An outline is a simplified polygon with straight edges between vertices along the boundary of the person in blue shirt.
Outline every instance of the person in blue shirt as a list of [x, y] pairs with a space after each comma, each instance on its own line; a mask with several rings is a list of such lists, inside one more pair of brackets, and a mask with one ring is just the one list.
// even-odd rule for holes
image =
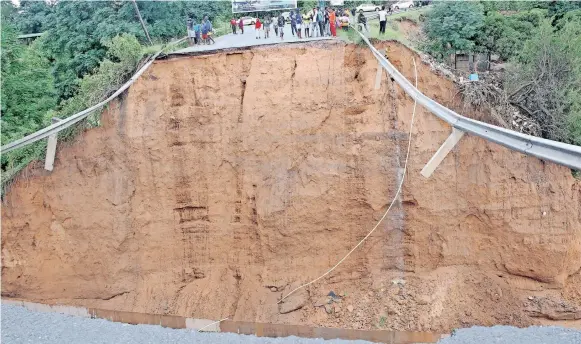
[[194, 43], [197, 44], [201, 44], [201, 26], [198, 22], [197, 24], [194, 20], [193, 27], [193, 29], [195, 34]]
[[291, 31], [291, 32], [294, 37], [296, 30], [297, 32], [296, 23], [297, 25], [296, 13], [293, 11], [290, 12]]
[[295, 15], [296, 24], [296, 28], [295, 29], [297, 32], [298, 38], [301, 39], [302, 37], [302, 22], [303, 24], [302, 16], [297, 8], [297, 11]]
[[215, 42], [213, 38], [212, 37], [212, 26], [211, 21], [207, 18], [209, 17], [205, 16], [203, 21], [201, 30], [202, 32], [202, 38], [205, 44], [210, 44], [210, 41], [212, 42], [211, 44], [215, 44]]

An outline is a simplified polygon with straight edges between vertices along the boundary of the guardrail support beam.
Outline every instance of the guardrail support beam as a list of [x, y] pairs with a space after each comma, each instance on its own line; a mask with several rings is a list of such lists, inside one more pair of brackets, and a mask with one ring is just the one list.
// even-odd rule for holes
[[375, 90], [379, 90], [381, 86], [381, 81], [383, 73], [383, 68], [381, 64], [381, 63], [378, 62], [377, 71], [375, 82]]
[[434, 171], [448, 154], [455, 146], [463, 136], [464, 136], [465, 132], [452, 127], [452, 132], [446, 140], [434, 155], [424, 167], [421, 172], [422, 176], [426, 178], [430, 177]]
[[[55, 160], [57, 141], [58, 133], [54, 133], [48, 137], [47, 148], [45, 160], [45, 170], [52, 171], [54, 166], [54, 158]], [[52, 124], [59, 122], [61, 119], [54, 117], [52, 119]]]

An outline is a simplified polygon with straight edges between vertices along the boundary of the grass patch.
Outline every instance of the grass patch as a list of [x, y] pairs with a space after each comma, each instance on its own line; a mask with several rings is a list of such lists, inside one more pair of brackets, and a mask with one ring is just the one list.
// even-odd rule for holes
[[[398, 41], [409, 47], [413, 47], [414, 43], [410, 40], [405, 32], [400, 27], [399, 22], [406, 20], [413, 22], [419, 25], [421, 21], [421, 17], [426, 15], [427, 12], [431, 10], [431, 7], [424, 7], [416, 10], [405, 11], [388, 16], [387, 19], [385, 34], [379, 34], [379, 22], [377, 19], [369, 20], [367, 24], [369, 31], [367, 38], [381, 40], [393, 40]], [[345, 40], [357, 44], [362, 42], [360, 36], [350, 28], [348, 31], [339, 30], [338, 35]], [[356, 20], [351, 16], [351, 22], [356, 24]]]
[[427, 12], [432, 8], [428, 7], [424, 7], [416, 10], [414, 10], [406, 11], [395, 14], [388, 16], [388, 22], [392, 20], [399, 20], [397, 21], [405, 20], [409, 20], [416, 23], [417, 24], [419, 24], [421, 20], [420, 19], [421, 16], [425, 16]]

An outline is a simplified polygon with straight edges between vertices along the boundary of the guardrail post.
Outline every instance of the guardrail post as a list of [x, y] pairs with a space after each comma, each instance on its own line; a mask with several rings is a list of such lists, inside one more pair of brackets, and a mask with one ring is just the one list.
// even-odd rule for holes
[[456, 128], [452, 127], [452, 132], [446, 140], [434, 155], [424, 167], [421, 172], [422, 176], [429, 178], [434, 171], [448, 154], [465, 134], [465, 132]]
[[[52, 171], [54, 166], [54, 158], [55, 160], [57, 141], [58, 133], [54, 133], [48, 137], [47, 148], [45, 162], [45, 170]], [[52, 124], [59, 122], [61, 119], [54, 117], [52, 119]]]
[[381, 64], [381, 63], [378, 62], [377, 71], [375, 82], [375, 90], [376, 90], [380, 89], [381, 85], [381, 81], [383, 72], [383, 68]]

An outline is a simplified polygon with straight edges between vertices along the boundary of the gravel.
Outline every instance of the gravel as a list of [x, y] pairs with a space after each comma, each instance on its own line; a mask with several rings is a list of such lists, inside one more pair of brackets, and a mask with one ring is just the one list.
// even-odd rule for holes
[[[148, 343], [243, 343], [247, 344], [280, 343], [302, 343], [306, 344], [323, 343], [335, 344], [342, 343], [353, 343], [364, 344], [370, 342], [362, 341], [330, 340], [297, 338], [293, 336], [284, 338], [269, 338], [227, 333], [199, 333], [195, 330], [183, 329], [172, 329], [151, 325], [131, 325], [113, 322], [101, 319], [94, 319], [71, 316], [57, 313], [48, 313], [31, 311], [21, 306], [2, 304], [1, 315], [1, 342], [10, 344], [27, 343], [48, 343], [86, 344], [107, 343], [141, 344]], [[497, 344], [501, 343], [516, 344], [581, 344], [581, 331], [557, 327], [532, 327], [521, 329], [509, 326], [495, 326], [493, 327], [475, 327], [457, 330], [453, 335], [438, 342], [440, 344]]]
[[255, 344], [278, 343], [301, 343], [308, 344], [323, 343], [344, 344], [351, 343], [366, 344], [370, 342], [358, 341], [311, 339], [299, 338], [294, 336], [283, 338], [270, 338], [228, 333], [202, 333], [189, 329], [173, 329], [152, 325], [134, 325], [112, 322], [106, 320], [77, 317], [56, 313], [34, 312], [20, 306], [2, 304], [1, 315], [1, 342], [8, 344], [28, 343], [41, 344], [65, 343], [70, 344], [100, 344], [121, 343], [126, 344], [165, 343], [187, 344], [200, 343], [236, 343]]
[[526, 328], [518, 328], [510, 326], [500, 326], [486, 327], [476, 326], [471, 328], [459, 329], [450, 337], [440, 340], [437, 344], [498, 344], [502, 343], [513, 344], [577, 344], [581, 343], [581, 331], [561, 327], [551, 326], [544, 327], [538, 326], [534, 326]]

